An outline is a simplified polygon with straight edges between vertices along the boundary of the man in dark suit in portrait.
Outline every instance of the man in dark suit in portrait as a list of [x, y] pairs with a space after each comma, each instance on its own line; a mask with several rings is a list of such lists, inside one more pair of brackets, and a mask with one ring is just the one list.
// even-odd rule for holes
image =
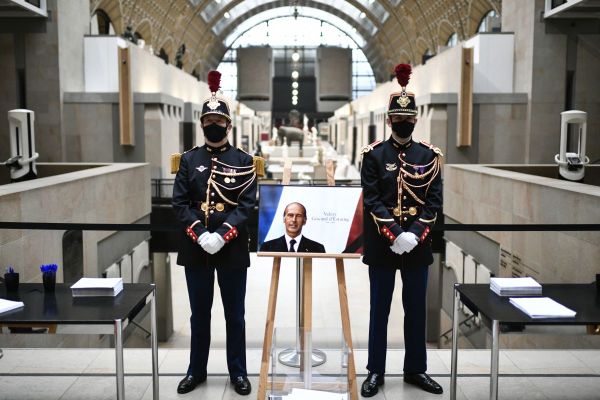
[[260, 251], [281, 252], [295, 252], [318, 253], [325, 253], [325, 248], [322, 244], [307, 238], [302, 233], [302, 227], [306, 224], [307, 218], [306, 208], [300, 203], [294, 202], [287, 205], [284, 211], [283, 220], [285, 226], [286, 232], [283, 236], [263, 243], [260, 248]]

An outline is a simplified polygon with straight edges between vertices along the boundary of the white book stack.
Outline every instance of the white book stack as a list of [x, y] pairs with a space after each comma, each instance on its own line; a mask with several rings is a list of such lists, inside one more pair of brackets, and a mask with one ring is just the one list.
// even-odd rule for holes
[[123, 282], [122, 278], [81, 278], [80, 280], [71, 286], [73, 297], [113, 297], [119, 294], [123, 289]]
[[24, 307], [24, 303], [19, 301], [12, 301], [0, 298], [0, 314], [6, 312], [22, 307]]
[[525, 313], [530, 317], [535, 319], [540, 318], [570, 318], [575, 317], [576, 312], [547, 297], [534, 297], [532, 298], [510, 298], [510, 303]]
[[531, 277], [527, 277], [523, 278], [490, 278], [490, 289], [495, 293], [501, 296], [505, 296], [509, 297], [514, 296], [534, 296], [542, 294], [542, 286]]

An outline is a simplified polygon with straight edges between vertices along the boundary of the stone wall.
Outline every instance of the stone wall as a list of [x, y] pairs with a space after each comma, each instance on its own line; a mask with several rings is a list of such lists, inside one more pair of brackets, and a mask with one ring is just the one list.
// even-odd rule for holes
[[[531, 175], [479, 165], [446, 165], [444, 173], [444, 214], [461, 223], [488, 224], [579, 224], [600, 223], [600, 188], [596, 186]], [[529, 275], [543, 282], [585, 283], [595, 281], [595, 274], [600, 272], [600, 232], [559, 232], [480, 232], [485, 236], [499, 243], [502, 252], [499, 272], [501, 276]], [[596, 170], [600, 167], [588, 167]]]
[[[121, 164], [103, 165], [99, 164], [96, 168], [87, 168], [83, 170], [24, 182], [4, 185], [0, 186], [0, 221], [41, 222], [106, 223], [132, 223], [150, 214], [150, 169], [148, 164]], [[13, 265], [20, 274], [21, 282], [41, 282], [39, 266], [46, 263], [57, 263], [62, 272], [63, 259], [62, 250], [62, 239], [65, 231], [33, 230], [0, 230], [0, 266]], [[98, 231], [83, 231], [83, 255], [84, 275], [93, 277], [97, 276], [98, 266], [97, 243], [113, 233]], [[62, 273], [59, 273], [57, 281], [62, 281]]]

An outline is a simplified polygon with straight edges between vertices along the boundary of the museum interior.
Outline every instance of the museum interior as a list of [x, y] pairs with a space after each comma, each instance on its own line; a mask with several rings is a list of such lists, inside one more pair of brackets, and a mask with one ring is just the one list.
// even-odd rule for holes
[[[599, 399], [600, 383], [600, 0], [0, 0], [0, 399], [236, 399], [361, 399]], [[385, 372], [373, 370], [374, 320], [381, 310], [373, 265], [364, 255], [368, 236], [388, 245], [374, 263], [400, 269], [389, 282], [394, 289], [383, 339]], [[417, 320], [406, 311], [412, 289], [402, 281], [411, 268], [425, 268], [424, 334], [426, 341], [426, 371], [407, 371], [413, 352], [405, 345]], [[242, 393], [231, 363], [234, 331], [228, 284], [244, 271], [241, 320], [245, 330], [245, 371], [252, 393]], [[301, 198], [305, 231], [297, 249], [269, 252], [261, 245], [280, 236], [289, 239], [287, 217]], [[190, 349], [199, 334], [211, 344], [207, 366], [190, 394], [180, 388], [192, 369]], [[548, 307], [535, 316], [519, 306], [521, 299], [546, 299], [575, 313], [556, 317]], [[391, 253], [406, 233], [433, 255], [432, 260]], [[526, 281], [542, 285], [535, 297], [510, 297], [495, 285]], [[192, 313], [193, 284], [214, 295], [201, 325]], [[191, 247], [200, 270], [216, 269], [215, 283], [194, 276], [182, 253]], [[412, 373], [427, 373], [444, 391], [437, 395], [409, 381]], [[227, 125], [225, 143], [210, 139], [206, 115]], [[396, 119], [416, 121], [410, 144], [397, 140]], [[420, 151], [436, 160], [433, 170], [406, 160], [404, 152]], [[431, 198], [420, 200], [417, 190], [443, 198], [433, 219], [423, 219]], [[300, 250], [306, 236], [325, 244], [324, 250]], [[119, 282], [94, 292], [70, 286]], [[397, 72], [399, 63], [411, 66], [408, 83]], [[387, 379], [364, 389], [375, 371]], [[411, 233], [420, 222], [428, 224], [423, 235]], [[241, 260], [218, 266], [219, 255]], [[217, 229], [207, 221], [231, 216]], [[208, 202], [213, 188], [225, 202]], [[414, 199], [416, 207], [401, 207], [402, 198]], [[417, 172], [407, 178], [405, 161]], [[252, 164], [238, 166], [228, 155]], [[211, 261], [213, 243], [221, 246]], [[383, 155], [396, 150], [392, 163]]]

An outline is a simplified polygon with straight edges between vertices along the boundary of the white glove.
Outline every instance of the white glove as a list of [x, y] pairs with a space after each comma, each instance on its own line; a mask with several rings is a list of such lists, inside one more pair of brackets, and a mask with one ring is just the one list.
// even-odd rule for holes
[[398, 239], [398, 237], [390, 247], [391, 250], [395, 253], [399, 255], [401, 255], [406, 251], [402, 249], [401, 249], [399, 245]]
[[219, 233], [213, 232], [203, 241], [202, 240], [201, 245], [204, 250], [210, 254], [214, 254], [221, 250], [221, 248], [225, 245], [225, 241]]
[[202, 233], [197, 239], [197, 244], [202, 246], [202, 243], [210, 236], [210, 232], [207, 231], [207, 232]]
[[[392, 246], [392, 250], [399, 254], [406, 252], [407, 253], [413, 250], [417, 246], [418, 242], [416, 235], [410, 232], [403, 232], [397, 237]], [[397, 251], [393, 249], [395, 247]]]

